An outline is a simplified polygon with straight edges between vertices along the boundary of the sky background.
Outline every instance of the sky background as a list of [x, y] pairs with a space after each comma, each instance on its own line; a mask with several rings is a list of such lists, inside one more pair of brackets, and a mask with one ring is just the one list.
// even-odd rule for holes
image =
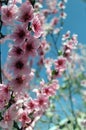
[[64, 22], [64, 28], [62, 32], [64, 33], [68, 30], [69, 30], [73, 33], [79, 34], [78, 35], [79, 42], [86, 44], [86, 3], [84, 2], [82, 1], [84, 0], [68, 0], [68, 2], [66, 6], [66, 10], [67, 16], [66, 20]]
[[[63, 29], [61, 34], [65, 34], [67, 30], [70, 30], [72, 35], [72, 33], [74, 33], [78, 34], [78, 39], [80, 43], [86, 44], [86, 3], [81, 0], [68, 0], [68, 4], [67, 2], [65, 12], [67, 13], [67, 17], [64, 21], [64, 24]], [[2, 66], [6, 61], [8, 50], [8, 43], [10, 42], [7, 42], [1, 46], [2, 63]], [[58, 39], [61, 39], [61, 35], [60, 38]]]

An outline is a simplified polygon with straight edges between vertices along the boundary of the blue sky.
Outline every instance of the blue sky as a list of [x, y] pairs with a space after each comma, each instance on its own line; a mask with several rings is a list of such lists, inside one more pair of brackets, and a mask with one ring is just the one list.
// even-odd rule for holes
[[83, 0], [68, 0], [67, 6], [66, 9], [67, 17], [65, 21], [64, 20], [65, 24], [64, 22], [64, 28], [62, 32], [64, 33], [68, 30], [69, 30], [73, 33], [79, 34], [78, 35], [79, 42], [84, 43], [86, 44], [86, 3], [84, 2], [81, 1]]
[[[71, 32], [71, 33], [75, 33], [78, 34], [78, 39], [80, 43], [86, 44], [86, 3], [82, 2], [82, 0], [68, 0], [68, 3], [66, 5], [66, 10], [65, 10], [67, 14], [67, 17], [65, 21], [64, 20], [64, 24], [63, 28], [64, 27], [62, 31], [62, 35], [63, 34], [68, 30], [72, 31]], [[8, 43], [6, 42], [7, 43], [3, 44], [1, 48], [2, 48], [1, 55], [2, 53], [2, 64], [6, 62], [6, 60], [8, 49]], [[61, 35], [60, 38], [61, 40]]]

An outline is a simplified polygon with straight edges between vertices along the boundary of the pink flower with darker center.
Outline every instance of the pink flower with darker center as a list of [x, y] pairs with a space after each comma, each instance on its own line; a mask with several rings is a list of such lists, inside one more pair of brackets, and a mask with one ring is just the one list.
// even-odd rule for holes
[[16, 5], [12, 5], [12, 4], [8, 6], [7, 5], [3, 5], [1, 8], [1, 17], [2, 21], [6, 24], [12, 24], [13, 22], [16, 18], [16, 14], [18, 10], [18, 9]]
[[26, 73], [27, 74], [28, 73], [29, 75], [30, 71], [30, 68], [27, 64], [27, 58], [21, 57], [18, 58], [14, 57], [15, 58], [11, 57], [8, 59], [8, 62], [7, 67], [11, 69], [9, 70], [15, 74], [21, 74]]
[[16, 58], [20, 57], [24, 55], [24, 52], [22, 48], [20, 47], [22, 46], [13, 45], [10, 49], [8, 55], [12, 57], [16, 57]]
[[28, 124], [32, 121], [31, 120], [29, 117], [27, 112], [25, 111], [23, 111], [19, 116], [19, 120], [22, 124], [22, 126], [26, 124]]
[[16, 44], [20, 44], [25, 40], [28, 33], [28, 31], [25, 26], [21, 25], [17, 25], [12, 35], [10, 35], [10, 38], [14, 40]]
[[12, 129], [13, 125], [12, 112], [11, 113], [10, 109], [6, 109], [8, 110], [4, 113], [3, 118], [4, 119], [0, 121], [0, 126], [6, 130]]
[[9, 86], [2, 84], [0, 84], [0, 110], [4, 109], [4, 108], [9, 101], [10, 97], [10, 95]]
[[9, 85], [12, 89], [14, 92], [19, 93], [20, 93], [26, 89], [29, 89], [28, 85], [29, 87], [29, 76], [27, 75], [18, 75], [12, 79], [9, 83]]
[[21, 22], [26, 23], [30, 22], [33, 18], [33, 8], [31, 4], [29, 3], [31, 2], [25, 2], [27, 3], [23, 3], [21, 7], [19, 9], [18, 20]]
[[55, 81], [54, 81], [46, 87], [43, 87], [43, 90], [42, 90], [45, 95], [49, 97], [55, 95], [57, 90], [59, 87], [57, 80]]
[[39, 40], [30, 35], [27, 40], [24, 44], [24, 47], [26, 55], [31, 56], [35, 56], [37, 54], [37, 50], [39, 46]]
[[40, 94], [37, 99], [36, 102], [37, 100], [38, 109], [40, 110], [41, 109], [43, 111], [48, 107], [49, 103], [48, 97], [46, 95], [42, 94]]
[[31, 99], [26, 105], [26, 107], [29, 112], [33, 112], [37, 107], [37, 102], [35, 100]]
[[35, 16], [34, 17], [34, 18], [32, 22], [32, 29], [34, 33], [34, 37], [39, 38], [43, 33], [42, 25], [39, 17], [37, 15]]
[[58, 60], [55, 61], [55, 68], [56, 70], [60, 69], [64, 71], [66, 68], [66, 58], [62, 57], [59, 57]]

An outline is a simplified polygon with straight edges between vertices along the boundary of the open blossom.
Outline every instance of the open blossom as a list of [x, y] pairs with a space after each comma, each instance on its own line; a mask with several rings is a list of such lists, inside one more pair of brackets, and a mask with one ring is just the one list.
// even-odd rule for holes
[[11, 112], [9, 108], [4, 114], [3, 118], [4, 119], [0, 121], [0, 126], [5, 129], [8, 130], [12, 130], [13, 124], [12, 111]]
[[28, 31], [25, 26], [21, 25], [17, 25], [15, 29], [10, 37], [10, 38], [14, 40], [16, 44], [20, 44], [25, 40], [28, 33]]
[[14, 77], [9, 83], [9, 85], [11, 88], [15, 93], [19, 93], [25, 90], [25, 89], [29, 89], [29, 75], [18, 75]]
[[24, 3], [23, 3], [19, 9], [18, 20], [19, 21], [25, 23], [26, 23], [30, 22], [33, 18], [33, 8], [31, 4], [29, 3], [31, 2], [26, 2]]
[[64, 2], [60, 1], [58, 4], [58, 7], [61, 9], [65, 9], [65, 7]]
[[25, 105], [28, 111], [31, 112], [32, 112], [37, 109], [37, 104], [36, 100], [31, 99], [25, 104], [27, 105]]
[[38, 109], [44, 111], [47, 107], [48, 109], [49, 104], [49, 100], [47, 96], [43, 94], [40, 94], [37, 98], [36, 102], [37, 100]]
[[37, 50], [39, 46], [39, 40], [30, 35], [27, 40], [24, 44], [24, 49], [27, 56], [35, 56], [37, 54]]
[[55, 61], [55, 69], [58, 70], [58, 69], [65, 70], [66, 68], [66, 58], [62, 57], [60, 57], [56, 60]]
[[48, 85], [45, 87], [43, 87], [43, 90], [42, 90], [45, 95], [49, 97], [55, 95], [56, 93], [56, 91], [59, 87], [57, 80], [56, 81], [52, 80], [54, 81], [49, 85]]
[[60, 19], [61, 18], [65, 19], [67, 16], [68, 15], [64, 12], [63, 11], [60, 15]]
[[18, 58], [14, 57], [15, 58], [10, 57], [8, 60], [8, 62], [7, 67], [10, 68], [10, 71], [13, 71], [14, 74], [19, 74], [28, 73], [29, 75], [30, 71], [30, 68], [28, 64], [27, 66], [27, 58], [21, 57]]
[[37, 15], [35, 16], [34, 17], [34, 18], [32, 22], [32, 29], [34, 33], [34, 37], [39, 38], [43, 33], [42, 25], [39, 17], [41, 17]]
[[13, 23], [13, 20], [17, 19], [16, 18], [16, 14], [18, 10], [17, 6], [16, 5], [12, 5], [12, 4], [8, 6], [7, 5], [3, 5], [1, 8], [1, 18], [4, 23], [8, 25]]
[[6, 106], [9, 101], [10, 97], [9, 86], [2, 84], [0, 84], [0, 110], [4, 109], [5, 105]]
[[8, 54], [10, 57], [17, 57], [15, 58], [22, 57], [24, 54], [24, 52], [21, 46], [17, 45], [12, 45], [14, 46], [10, 47]]
[[26, 124], [28, 124], [32, 121], [31, 120], [28, 116], [28, 113], [26, 111], [22, 111], [19, 116], [19, 120], [22, 124], [22, 126]]

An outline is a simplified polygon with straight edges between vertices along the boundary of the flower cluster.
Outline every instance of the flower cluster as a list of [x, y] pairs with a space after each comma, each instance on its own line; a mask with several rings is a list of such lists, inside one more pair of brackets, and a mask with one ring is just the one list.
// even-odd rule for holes
[[77, 39], [77, 35], [75, 34], [74, 33], [71, 37], [70, 35], [70, 31], [66, 31], [68, 32], [64, 35], [63, 35], [62, 39], [63, 43], [63, 46], [62, 51], [58, 51], [58, 55], [59, 55], [57, 59], [53, 60], [55, 59], [48, 59], [50, 58], [44, 60], [45, 64], [45, 66], [48, 76], [49, 81], [50, 79], [57, 78], [61, 77], [63, 73], [67, 68], [67, 62], [70, 62], [71, 61], [71, 57], [72, 51], [73, 50], [77, 47], [78, 40]]
[[[9, 49], [7, 62], [6, 66], [5, 66], [8, 72], [11, 76], [10, 80], [9, 80], [5, 83], [0, 84], [0, 125], [3, 129], [7, 130], [11, 130], [15, 128], [19, 130], [33, 130], [35, 124], [40, 118], [44, 113], [49, 106], [50, 103], [49, 100], [50, 97], [56, 94], [57, 89], [59, 88], [59, 84], [57, 79], [54, 79], [60, 76], [62, 76], [63, 73], [66, 69], [66, 64], [70, 57], [72, 49], [74, 49], [77, 43], [77, 36], [75, 35], [74, 34], [71, 38], [69, 32], [63, 36], [64, 43], [63, 46], [62, 55], [59, 56], [57, 60], [49, 59], [44, 59], [44, 55], [49, 48], [49, 46], [46, 40], [46, 35], [45, 33], [47, 29], [44, 27], [45, 23], [45, 17], [49, 16], [49, 14], [57, 14], [60, 9], [60, 13], [61, 12], [58, 19], [56, 16], [51, 20], [50, 25], [51, 28], [54, 28], [55, 25], [57, 25], [58, 21], [66, 16], [64, 13], [65, 6], [66, 0], [61, 1], [57, 4], [56, 0], [53, 1], [47, 0], [47, 4], [48, 10], [43, 10], [39, 14], [39, 9], [41, 5], [42, 1], [43, 0], [39, 0], [39, 2], [34, 4], [32, 4], [31, 0], [22, 3], [21, 0], [8, 0], [8, 4], [4, 5], [4, 3], [1, 7], [1, 16], [2, 24], [6, 26], [9, 25], [11, 28], [11, 34], [8, 35], [8, 38], [12, 41], [12, 45], [10, 45], [10, 49]], [[40, 56], [40, 59], [39, 64], [44, 64], [48, 74], [49, 81], [50, 82], [46, 83], [43, 81], [39, 82], [41, 83], [35, 87], [31, 86], [31, 82], [34, 77], [35, 73], [32, 68], [33, 66], [33, 60], [38, 56]], [[35, 95], [34, 99], [31, 95], [31, 92], [35, 94]]]
[[66, 6], [65, 6], [67, 2], [67, 0], [60, 0], [56, 1], [58, 0], [52, 0], [54, 1], [46, 0], [44, 3], [43, 0], [37, 0], [39, 1], [35, 3], [34, 8], [39, 11], [39, 9], [41, 13], [38, 15], [40, 15], [40, 19], [43, 26], [44, 35], [43, 33], [44, 37], [45, 36], [52, 32], [52, 33], [57, 34], [61, 31], [63, 24], [63, 20], [66, 18], [67, 14], [66, 15], [65, 10]]
[[[46, 109], [49, 105], [49, 97], [54, 95], [56, 91], [58, 88], [58, 82], [53, 80], [51, 83], [42, 85], [40, 84], [36, 92], [35, 89], [31, 89], [31, 87], [30, 83], [34, 75], [32, 71], [32, 66], [31, 59], [32, 59], [38, 55], [40, 55], [39, 49], [40, 51], [43, 46], [44, 46], [45, 50], [47, 45], [45, 41], [41, 41], [40, 37], [42, 36], [43, 32], [39, 14], [35, 13], [34, 9], [32, 5], [29, 1], [27, 1], [23, 3], [18, 7], [16, 3], [18, 2], [19, 4], [19, 1], [9, 1], [8, 5], [2, 5], [1, 10], [1, 19], [3, 23], [3, 25], [8, 26], [6, 25], [12, 26], [13, 30], [9, 36], [9, 38], [13, 43], [10, 47], [8, 54], [8, 57], [6, 66], [7, 70], [11, 75], [11, 79], [9, 80], [5, 83], [0, 84], [0, 109], [1, 113], [0, 118], [0, 125], [3, 129], [8, 130], [10, 130], [14, 128], [25, 130], [31, 129], [32, 130], [34, 126], [36, 121], [40, 118]], [[36, 94], [35, 95], [35, 99], [33, 99], [30, 95], [30, 91], [31, 91]]]

